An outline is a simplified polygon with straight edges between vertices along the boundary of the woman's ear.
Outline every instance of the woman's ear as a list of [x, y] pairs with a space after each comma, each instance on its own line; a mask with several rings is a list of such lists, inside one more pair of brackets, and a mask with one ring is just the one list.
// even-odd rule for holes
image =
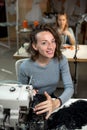
[[37, 48], [35, 43], [32, 43], [32, 45], [33, 49], [37, 51]]

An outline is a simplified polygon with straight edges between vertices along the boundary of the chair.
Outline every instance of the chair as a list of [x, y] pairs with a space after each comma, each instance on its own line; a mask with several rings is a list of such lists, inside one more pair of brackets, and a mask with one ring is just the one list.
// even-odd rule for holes
[[19, 69], [21, 64], [24, 60], [29, 59], [27, 58], [23, 59], [20, 59], [15, 62], [15, 67], [17, 79], [18, 80]]

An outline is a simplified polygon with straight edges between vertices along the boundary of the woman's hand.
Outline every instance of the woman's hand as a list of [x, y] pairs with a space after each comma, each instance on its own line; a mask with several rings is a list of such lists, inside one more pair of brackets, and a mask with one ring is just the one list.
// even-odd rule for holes
[[71, 33], [67, 30], [66, 30], [62, 32], [62, 34], [70, 37], [71, 35]]
[[63, 30], [65, 31], [59, 31], [58, 34], [60, 35], [71, 36], [71, 33], [67, 30]]
[[46, 92], [44, 93], [47, 99], [46, 101], [42, 102], [35, 106], [34, 112], [35, 111], [37, 115], [44, 113], [47, 113], [45, 118], [48, 119], [51, 114], [54, 110], [60, 106], [60, 100], [58, 99], [53, 100], [50, 95]]
[[68, 30], [64, 30], [66, 31], [63, 31], [63, 35], [67, 35], [69, 38], [71, 45], [74, 45], [75, 44], [75, 40], [72, 35]]

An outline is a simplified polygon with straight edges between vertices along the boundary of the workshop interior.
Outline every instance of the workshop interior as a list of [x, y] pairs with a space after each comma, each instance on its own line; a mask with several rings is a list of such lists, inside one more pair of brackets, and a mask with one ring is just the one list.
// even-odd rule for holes
[[[66, 128], [63, 124], [62, 127], [60, 122], [59, 129], [57, 129], [52, 126], [54, 128], [49, 128], [51, 120], [51, 118], [48, 122], [44, 120], [44, 115], [40, 116], [37, 118], [35, 114], [32, 112], [34, 100], [38, 98], [34, 99], [33, 90], [33, 86], [29, 83], [28, 85], [24, 85], [18, 82], [17, 77], [18, 69], [17, 71], [17, 66], [16, 62], [20, 59], [21, 60], [29, 57], [27, 56], [26, 50], [28, 46], [30, 31], [36, 26], [40, 23], [46, 23], [51, 25], [52, 26], [55, 24], [56, 20], [56, 14], [62, 10], [66, 12], [68, 16], [69, 26], [73, 29], [75, 36], [76, 40], [76, 44], [74, 48], [74, 50], [69, 50], [71, 49], [64, 50], [63, 54], [69, 59], [69, 65], [71, 74], [75, 88], [73, 99], [63, 105], [59, 110], [63, 108], [65, 104], [66, 109], [70, 104], [79, 100], [83, 101], [87, 101], [87, 0], [33, 0], [0, 0], [0, 55], [0, 130], [87, 130], [87, 118], [84, 118], [83, 126], [80, 126], [81, 124], [77, 127], [72, 129], [73, 128]], [[55, 92], [56, 95], [61, 94], [63, 90], [63, 85], [61, 81], [60, 82], [60, 88], [58, 88]], [[84, 108], [85, 114], [87, 116], [87, 112], [85, 108], [87, 108], [87, 103], [82, 102], [84, 106], [80, 105]], [[30, 78], [30, 82], [31, 82], [32, 78], [31, 76]], [[81, 109], [78, 111], [82, 112], [84, 111], [80, 111]], [[81, 118], [78, 115], [79, 119]], [[27, 117], [30, 116], [31, 118]]]

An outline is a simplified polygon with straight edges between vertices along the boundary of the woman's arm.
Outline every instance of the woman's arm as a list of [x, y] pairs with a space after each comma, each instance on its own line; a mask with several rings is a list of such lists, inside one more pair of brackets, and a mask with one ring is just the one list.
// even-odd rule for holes
[[62, 103], [63, 104], [72, 97], [72, 96], [74, 92], [74, 88], [71, 76], [69, 68], [68, 61], [65, 57], [64, 55], [63, 58], [60, 62], [60, 66], [61, 74], [64, 86], [64, 91], [60, 96], [59, 98], [61, 99]]
[[71, 44], [71, 45], [75, 45], [76, 42], [75, 39], [74, 33], [72, 29], [70, 27], [69, 30], [66, 30], [62, 33], [67, 36], [68, 36], [69, 40]]

